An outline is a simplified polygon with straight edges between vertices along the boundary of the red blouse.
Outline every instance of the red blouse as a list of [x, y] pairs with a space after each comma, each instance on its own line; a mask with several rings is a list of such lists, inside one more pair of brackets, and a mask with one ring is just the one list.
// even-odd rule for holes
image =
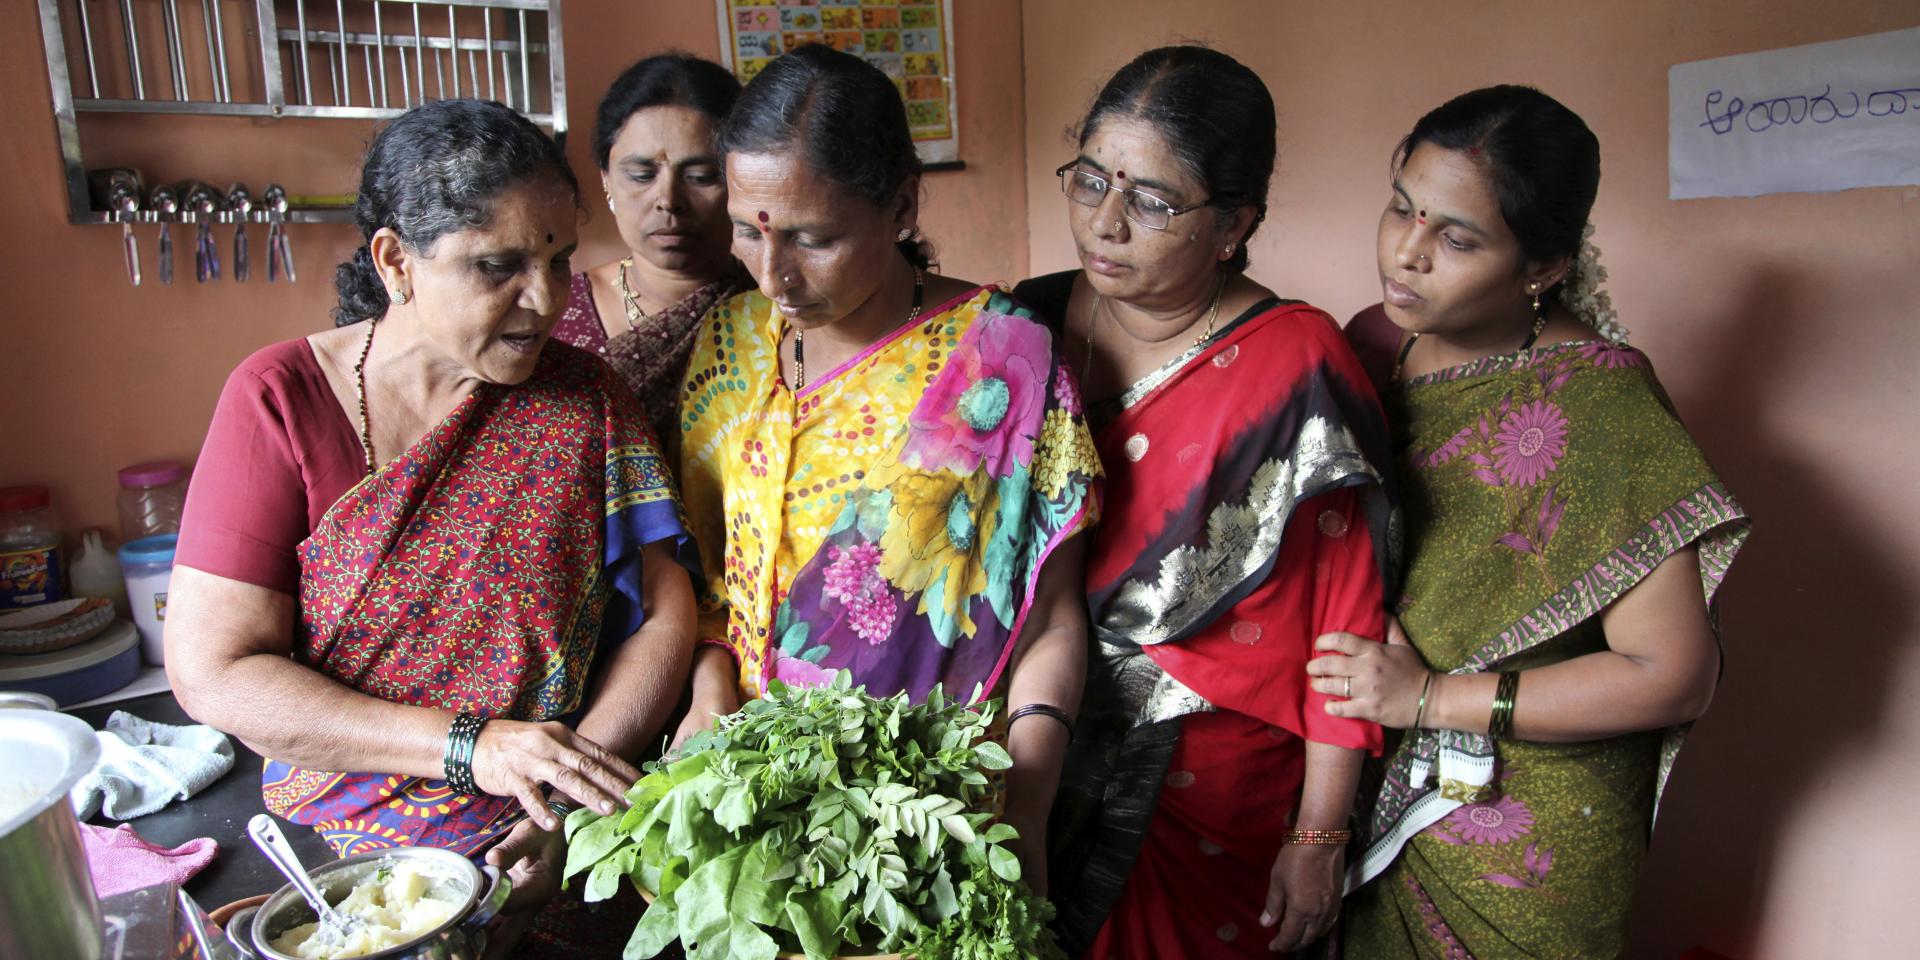
[[328, 509], [365, 476], [363, 448], [356, 429], [341, 406], [306, 338], [271, 344], [248, 357], [230, 375], [219, 400], [188, 491], [175, 562], [208, 573], [296, 595], [300, 571], [296, 551]]

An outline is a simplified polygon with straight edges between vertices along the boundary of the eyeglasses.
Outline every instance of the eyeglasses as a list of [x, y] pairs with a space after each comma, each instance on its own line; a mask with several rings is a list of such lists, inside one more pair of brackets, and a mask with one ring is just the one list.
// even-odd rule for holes
[[[1161, 199], [1132, 188], [1121, 188], [1122, 207], [1125, 218], [1144, 227], [1156, 230], [1165, 230], [1173, 217], [1207, 206], [1212, 201], [1203, 200], [1181, 207], [1174, 207]], [[1097, 207], [1102, 203], [1111, 185], [1107, 179], [1077, 168], [1078, 159], [1065, 164], [1055, 171], [1060, 180], [1062, 192], [1069, 199], [1084, 206]]]

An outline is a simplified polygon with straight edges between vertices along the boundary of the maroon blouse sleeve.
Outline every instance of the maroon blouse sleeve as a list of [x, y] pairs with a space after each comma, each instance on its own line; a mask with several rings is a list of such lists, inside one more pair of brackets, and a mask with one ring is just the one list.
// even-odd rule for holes
[[296, 551], [319, 517], [355, 480], [351, 457], [357, 454], [357, 444], [342, 450], [343, 418], [304, 339], [266, 347], [241, 364], [230, 376], [221, 394], [189, 487], [175, 562], [214, 574], [297, 596], [299, 573]]
[[1398, 363], [1404, 332], [1387, 317], [1382, 304], [1375, 304], [1356, 314], [1345, 327], [1346, 336], [1377, 392], [1384, 392], [1391, 382], [1394, 368]]

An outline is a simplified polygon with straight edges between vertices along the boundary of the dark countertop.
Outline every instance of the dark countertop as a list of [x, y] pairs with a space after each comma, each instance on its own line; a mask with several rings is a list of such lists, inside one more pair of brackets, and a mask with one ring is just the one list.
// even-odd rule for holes
[[[174, 847], [196, 838], [211, 837], [220, 845], [215, 861], [186, 883], [185, 889], [208, 912], [234, 900], [274, 892], [286, 882], [247, 836], [247, 822], [256, 814], [265, 812], [261, 795], [262, 758], [230, 735], [236, 758], [235, 768], [187, 801], [173, 803], [155, 813], [127, 821], [141, 837], [159, 846]], [[171, 694], [164, 692], [108, 704], [67, 711], [100, 730], [111, 713], [119, 709], [150, 721], [177, 725], [194, 723]], [[282, 832], [305, 864], [316, 865], [334, 859], [330, 848], [313, 829], [281, 821]], [[97, 814], [89, 823], [110, 828], [120, 823]]]

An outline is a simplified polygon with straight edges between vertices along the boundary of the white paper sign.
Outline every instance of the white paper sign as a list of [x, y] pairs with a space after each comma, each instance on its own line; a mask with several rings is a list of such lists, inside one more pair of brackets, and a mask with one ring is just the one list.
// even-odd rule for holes
[[1849, 39], [1675, 65], [1669, 69], [1670, 112], [1669, 129], [1670, 198], [1759, 195], [1780, 192], [1822, 192], [1864, 187], [1920, 184], [1920, 27]]

